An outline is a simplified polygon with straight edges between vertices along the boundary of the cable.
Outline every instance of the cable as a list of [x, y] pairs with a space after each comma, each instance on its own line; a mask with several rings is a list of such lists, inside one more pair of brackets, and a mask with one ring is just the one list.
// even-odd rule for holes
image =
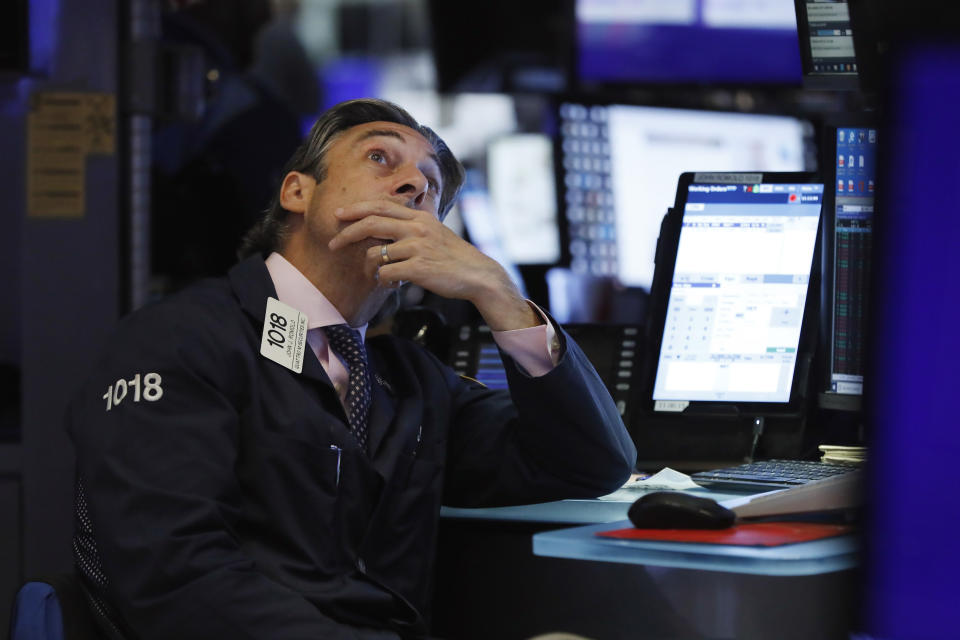
[[748, 463], [753, 463], [759, 440], [763, 432], [765, 423], [765, 417], [759, 416], [754, 418], [753, 425], [753, 438], [749, 453], [744, 460]]

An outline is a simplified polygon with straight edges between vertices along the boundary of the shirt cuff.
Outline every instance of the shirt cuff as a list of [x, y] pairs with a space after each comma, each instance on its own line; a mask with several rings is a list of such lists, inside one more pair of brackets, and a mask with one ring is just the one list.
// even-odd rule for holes
[[535, 304], [528, 300], [527, 302], [544, 321], [544, 324], [522, 329], [491, 332], [496, 344], [520, 366], [523, 371], [532, 377], [539, 377], [551, 371], [558, 364], [560, 357], [560, 343], [556, 329], [543, 311]]

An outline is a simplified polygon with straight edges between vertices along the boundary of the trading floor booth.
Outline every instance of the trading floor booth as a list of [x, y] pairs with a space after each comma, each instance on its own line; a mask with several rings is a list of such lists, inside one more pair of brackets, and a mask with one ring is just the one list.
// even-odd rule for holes
[[[667, 466], [691, 474], [756, 459], [819, 458], [821, 443], [866, 448], [864, 508], [853, 528], [779, 544], [743, 544], [675, 533], [662, 540], [633, 534], [627, 510], [650, 489], [633, 486], [600, 498], [486, 509], [442, 509], [431, 630], [440, 638], [520, 640], [551, 631], [573, 632], [595, 640], [648, 638], [763, 639], [956, 637], [956, 499], [950, 477], [960, 452], [956, 424], [957, 182], [960, 24], [941, 1], [833, 0], [751, 3], [749, 15], [730, 2], [611, 3], [592, 0], [535, 3], [543, 24], [513, 20], [517, 3], [491, 2], [474, 8], [487, 20], [465, 20], [444, 0], [422, 0], [431, 19], [439, 75], [427, 101], [413, 91], [385, 97], [437, 106], [428, 114], [441, 122], [464, 104], [508, 104], [510, 127], [491, 142], [466, 158], [468, 180], [458, 210], [468, 239], [503, 261], [528, 292], [557, 316], [597, 366], [639, 450], [638, 471], [653, 473]], [[199, 97], [218, 75], [188, 57], [167, 59], [174, 80], [129, 71], [162, 47], [161, 8], [202, 3], [118, 2], [15, 2], [18, 28], [33, 36], [0, 71], [0, 173], [11, 215], [3, 241], [4, 293], [15, 311], [4, 316], [3, 356], [16, 365], [0, 418], [0, 505], [12, 517], [0, 519], [0, 595], [10, 600], [23, 581], [71, 569], [73, 453], [61, 424], [64, 402], [121, 315], [149, 299], [152, 130], [160, 102]], [[761, 376], [721, 374], [727, 387], [703, 389], [687, 381], [715, 370], [692, 357], [672, 355], [711, 312], [710, 292], [729, 281], [703, 267], [710, 249], [748, 246], [711, 240], [686, 255], [666, 246], [687, 231], [706, 234], [733, 229], [791, 235], [809, 272], [760, 270], [756, 284], [775, 286], [775, 336], [796, 342], [771, 345], [756, 360], [777, 368], [775, 384], [749, 389]], [[64, 216], [28, 193], [29, 123], [65, 96], [85, 104], [112, 105], [105, 120], [110, 142], [79, 155], [81, 195]], [[444, 308], [450, 335], [427, 345], [459, 372], [492, 386], [503, 383], [496, 347], [485, 328]], [[730, 198], [776, 197], [783, 220], [704, 220], [714, 201], [676, 202], [681, 173], [700, 174], [707, 185], [737, 171], [759, 176], [731, 183]], [[807, 174], [822, 187], [817, 221], [801, 213], [805, 191], [763, 190], [765, 173]], [[752, 490], [685, 488], [691, 494], [723, 501], [751, 496]], [[747, 261], [751, 252], [728, 251], [719, 257]], [[502, 55], [507, 44], [525, 48], [521, 56]], [[671, 292], [684, 294], [684, 305], [671, 305]], [[730, 388], [749, 395], [730, 404]], [[724, 355], [743, 364], [743, 351]], [[502, 39], [487, 37], [502, 24]]]

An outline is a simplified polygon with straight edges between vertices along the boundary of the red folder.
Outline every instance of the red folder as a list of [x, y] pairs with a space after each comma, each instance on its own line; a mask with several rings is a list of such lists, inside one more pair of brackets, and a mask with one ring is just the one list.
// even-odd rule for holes
[[856, 529], [849, 525], [797, 522], [742, 523], [726, 529], [645, 529], [629, 528], [597, 532], [596, 536], [632, 540], [659, 541], [771, 547], [810, 541], [852, 533]]

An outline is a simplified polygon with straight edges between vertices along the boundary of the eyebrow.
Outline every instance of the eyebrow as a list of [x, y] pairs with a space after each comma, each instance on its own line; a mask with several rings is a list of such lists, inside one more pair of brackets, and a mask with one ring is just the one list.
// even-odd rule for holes
[[[392, 130], [385, 129], [381, 130], [375, 129], [364, 132], [357, 140], [358, 143], [362, 142], [370, 138], [377, 137], [392, 137], [406, 143], [406, 138], [399, 132]], [[438, 157], [435, 153], [431, 153], [428, 157], [434, 162], [438, 170], [442, 173], [442, 169], [440, 161]]]

